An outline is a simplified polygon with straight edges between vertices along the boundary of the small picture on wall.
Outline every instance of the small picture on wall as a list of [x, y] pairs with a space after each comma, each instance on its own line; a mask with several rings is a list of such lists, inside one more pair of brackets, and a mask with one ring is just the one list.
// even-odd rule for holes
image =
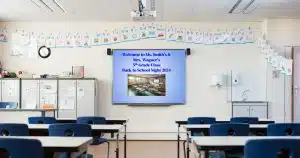
[[166, 96], [166, 75], [164, 74], [128, 74], [128, 96]]

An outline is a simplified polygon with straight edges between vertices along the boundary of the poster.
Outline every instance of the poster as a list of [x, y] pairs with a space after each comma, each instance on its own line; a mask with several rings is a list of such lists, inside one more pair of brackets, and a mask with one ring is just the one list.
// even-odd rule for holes
[[107, 45], [112, 43], [111, 34], [112, 33], [107, 30], [105, 30], [102, 34], [102, 38], [100, 39], [102, 39], [101, 43], [104, 45]]
[[61, 48], [65, 47], [65, 43], [66, 39], [64, 38], [67, 37], [63, 35], [59, 32], [56, 37], [55, 42], [56, 44], [56, 48]]
[[98, 32], [96, 33], [95, 34], [92, 38], [91, 45], [94, 46], [100, 46], [101, 45], [102, 37], [101, 33]]
[[133, 26], [130, 30], [130, 31], [129, 35], [131, 40], [134, 41], [140, 40], [140, 38], [139, 33], [140, 35], [139, 30], [136, 26]]
[[172, 26], [171, 26], [167, 28], [166, 33], [166, 40], [169, 41], [176, 41], [177, 37], [177, 33], [175, 28]]
[[30, 36], [30, 44], [28, 46], [28, 50], [27, 48], [28, 54], [28, 58], [34, 59], [38, 59], [39, 55], [38, 57], [38, 48], [37, 37], [33, 32]]
[[286, 62], [286, 70], [285, 75], [290, 76], [292, 75], [293, 71], [293, 60], [291, 59], [287, 59]]
[[90, 48], [91, 44], [90, 37], [88, 33], [86, 33], [82, 35], [81, 38], [81, 42], [80, 40], [81, 44], [81, 47], [88, 48]]
[[194, 38], [194, 31], [191, 29], [187, 30], [186, 29], [185, 38], [185, 42], [188, 43], [193, 43], [195, 41]]
[[129, 33], [129, 29], [130, 28], [127, 27], [123, 28], [120, 30], [121, 42], [125, 42], [130, 41], [130, 39], [129, 35], [130, 37]]
[[117, 43], [121, 42], [120, 33], [119, 34], [119, 29], [113, 29], [112, 32], [112, 41], [113, 43]]
[[8, 42], [8, 32], [7, 28], [2, 28], [4, 29], [0, 30], [0, 42]]
[[156, 32], [156, 36], [158, 40], [165, 40], [166, 38], [166, 30], [164, 26], [165, 25], [159, 24], [161, 25], [156, 25], [156, 30], [157, 28]]
[[147, 24], [147, 28], [146, 26], [147, 30], [147, 32], [146, 37], [149, 38], [156, 38], [156, 30], [157, 32], [156, 27], [152, 22], [151, 24]]
[[65, 47], [70, 48], [72, 48], [74, 46], [74, 42], [73, 37], [71, 33], [68, 33], [65, 38]]
[[55, 48], [56, 47], [56, 43], [55, 36], [51, 33], [48, 37], [47, 35], [46, 42], [46, 47], [51, 48]]
[[37, 37], [37, 41], [38, 47], [45, 46], [46, 44], [46, 38], [44, 34], [42, 33], [40, 33]]
[[139, 31], [140, 39], [146, 39], [147, 37], [147, 29], [145, 24], [143, 24], [139, 27]]
[[73, 47], [83, 47], [83, 45], [81, 35], [79, 32], [76, 32], [73, 36], [73, 45], [74, 43]]
[[179, 28], [181, 29], [177, 29], [176, 32], [177, 36], [176, 41], [179, 42], [184, 42], [184, 39], [186, 30], [183, 28]]

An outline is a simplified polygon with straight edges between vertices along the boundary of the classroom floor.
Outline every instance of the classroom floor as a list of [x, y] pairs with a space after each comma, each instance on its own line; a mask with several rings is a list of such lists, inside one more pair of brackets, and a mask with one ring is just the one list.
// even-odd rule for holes
[[[128, 141], [127, 146], [127, 158], [177, 158], [177, 142], [175, 141]], [[94, 158], [107, 158], [107, 144], [101, 144], [103, 145], [94, 146], [90, 146], [88, 150], [88, 152], [94, 155]], [[111, 145], [110, 158], [115, 158], [115, 153], [116, 143], [111, 141]], [[120, 158], [124, 158], [123, 142], [121, 142], [120, 145]], [[182, 155], [182, 151], [181, 149], [181, 153]]]

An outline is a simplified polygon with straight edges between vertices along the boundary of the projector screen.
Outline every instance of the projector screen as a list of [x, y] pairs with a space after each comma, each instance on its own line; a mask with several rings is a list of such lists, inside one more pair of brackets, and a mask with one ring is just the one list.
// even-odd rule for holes
[[186, 92], [186, 50], [184, 49], [173, 50], [169, 49], [141, 50], [126, 50], [118, 49], [113, 51], [113, 97], [112, 99], [114, 104], [126, 104], [149, 105], [155, 104], [162, 105], [185, 104]]

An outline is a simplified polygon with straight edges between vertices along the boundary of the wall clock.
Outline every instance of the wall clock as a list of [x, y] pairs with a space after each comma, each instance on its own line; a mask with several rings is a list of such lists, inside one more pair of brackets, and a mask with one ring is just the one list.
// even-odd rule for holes
[[39, 56], [42, 58], [48, 58], [51, 54], [51, 49], [45, 46], [41, 46], [38, 51]]

